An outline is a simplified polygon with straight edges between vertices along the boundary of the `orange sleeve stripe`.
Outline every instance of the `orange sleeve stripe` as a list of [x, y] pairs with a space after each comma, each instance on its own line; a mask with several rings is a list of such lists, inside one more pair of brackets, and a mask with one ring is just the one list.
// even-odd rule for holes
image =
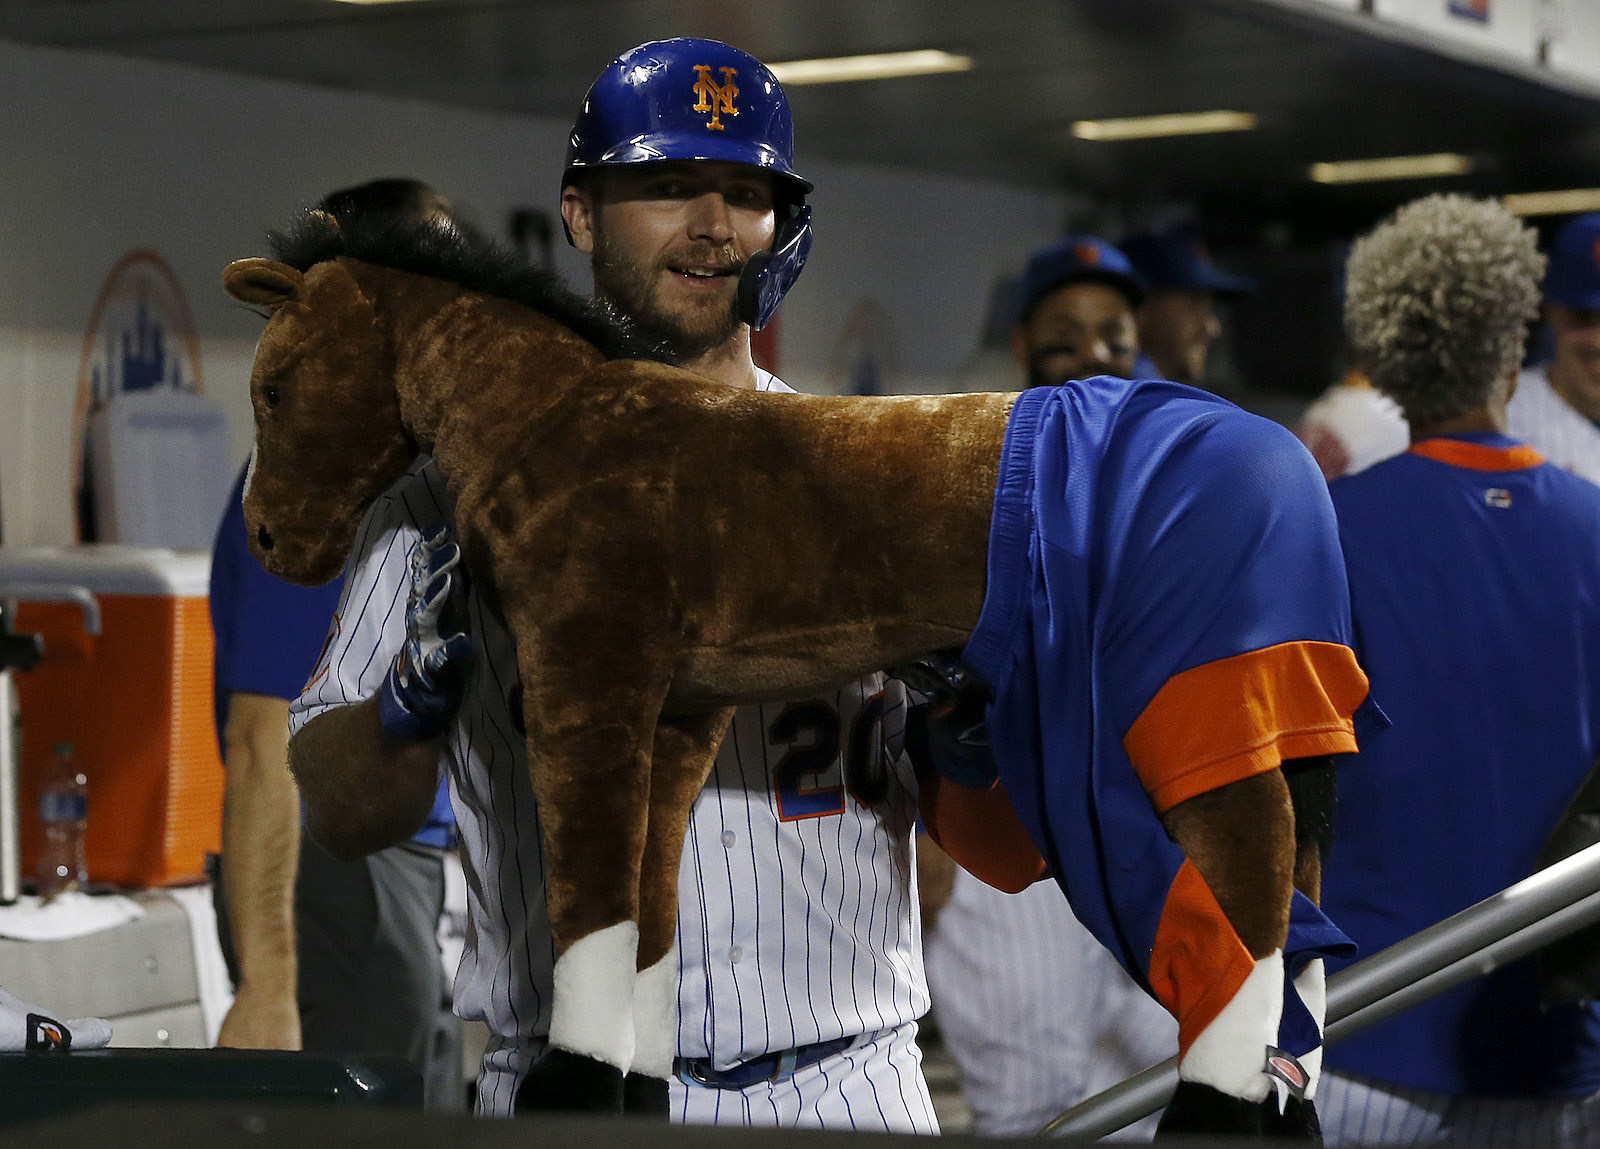
[[1125, 752], [1160, 813], [1205, 791], [1276, 768], [1284, 759], [1356, 751], [1351, 715], [1366, 697], [1369, 684], [1349, 648], [1337, 643], [1293, 641], [1196, 666], [1167, 680], [1123, 738]]
[[1186, 1054], [1192, 1042], [1236, 994], [1254, 967], [1254, 960], [1236, 934], [1197, 868], [1187, 858], [1174, 878], [1156, 933], [1149, 966], [1149, 981], [1157, 998], [1179, 1022], [1180, 1056]]
[[1046, 876], [1049, 869], [1022, 824], [1004, 788], [998, 781], [987, 790], [970, 789], [933, 776], [920, 782], [920, 805], [924, 826], [932, 839], [956, 862], [985, 883], [1010, 894], [1020, 892]]

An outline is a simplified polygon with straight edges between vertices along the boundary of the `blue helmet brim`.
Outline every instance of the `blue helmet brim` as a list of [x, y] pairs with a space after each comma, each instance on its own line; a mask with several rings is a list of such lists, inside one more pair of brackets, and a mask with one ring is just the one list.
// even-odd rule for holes
[[629, 166], [644, 163], [707, 160], [737, 163], [769, 173], [801, 198], [813, 191], [813, 185], [789, 168], [777, 150], [763, 143], [735, 138], [721, 139], [704, 132], [655, 132], [635, 136], [609, 147], [597, 161], [570, 163], [564, 174], [564, 183], [574, 172], [594, 167]]

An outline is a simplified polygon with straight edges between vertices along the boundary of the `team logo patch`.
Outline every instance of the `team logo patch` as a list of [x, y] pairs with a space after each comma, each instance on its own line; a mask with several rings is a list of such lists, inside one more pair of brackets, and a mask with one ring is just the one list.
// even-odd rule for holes
[[26, 1018], [26, 1051], [65, 1051], [71, 1048], [71, 1038], [70, 1032], [60, 1023], [46, 1016], [29, 1012]]
[[1486, 488], [1484, 494], [1486, 505], [1499, 509], [1506, 509], [1512, 507], [1512, 497], [1509, 490], [1501, 488]]
[[1448, 9], [1450, 15], [1484, 24], [1490, 23], [1492, 8], [1492, 0], [1449, 0]]
[[712, 114], [706, 125], [711, 130], [726, 130], [720, 118], [723, 113], [734, 117], [739, 114], [734, 102], [740, 91], [734, 82], [738, 70], [731, 67], [721, 67], [722, 82], [720, 86], [711, 76], [712, 66], [703, 64], [693, 66], [699, 77], [693, 89], [698, 101], [693, 105], [693, 111]]
[[331, 665], [326, 661], [330, 650], [342, 630], [342, 623], [340, 615], [336, 612], [333, 617], [331, 624], [318, 655], [316, 664], [317, 668], [302, 689], [302, 693], [318, 683], [328, 674]]
[[1097, 266], [1101, 260], [1101, 252], [1097, 247], [1087, 244], [1075, 244], [1071, 250], [1076, 261], [1085, 266]]
[[1593, 252], [1594, 261], [1597, 268], [1600, 268], [1600, 240], [1597, 240], [1594, 245]]
[[1290, 1096], [1303, 1100], [1309, 1083], [1309, 1074], [1294, 1056], [1279, 1047], [1267, 1046], [1263, 1071], [1272, 1081], [1277, 1095], [1280, 1115], [1284, 1110]]

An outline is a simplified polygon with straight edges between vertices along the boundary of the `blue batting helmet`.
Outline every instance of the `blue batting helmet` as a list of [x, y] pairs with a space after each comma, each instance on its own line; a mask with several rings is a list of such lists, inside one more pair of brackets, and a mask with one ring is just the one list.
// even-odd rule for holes
[[755, 327], [763, 327], [802, 268], [810, 245], [810, 210], [803, 202], [813, 186], [793, 169], [793, 125], [787, 100], [775, 75], [757, 59], [728, 45], [708, 39], [682, 38], [643, 43], [613, 60], [590, 88], [573, 126], [567, 150], [563, 187], [584, 169], [668, 161], [721, 160], [755, 167], [773, 175], [780, 203], [778, 231], [771, 251], [752, 257], [741, 278], [740, 296], [742, 316]]

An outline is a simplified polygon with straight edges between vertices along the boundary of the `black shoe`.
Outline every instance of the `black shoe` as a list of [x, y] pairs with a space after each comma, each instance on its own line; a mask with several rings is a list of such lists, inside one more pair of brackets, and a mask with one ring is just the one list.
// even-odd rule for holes
[[623, 1081], [623, 1110], [626, 1115], [666, 1120], [669, 1115], [669, 1084], [666, 1079], [630, 1072]]
[[532, 1067], [517, 1092], [514, 1111], [518, 1116], [562, 1111], [619, 1114], [624, 1110], [623, 1073], [617, 1067], [565, 1049], [551, 1047]]

